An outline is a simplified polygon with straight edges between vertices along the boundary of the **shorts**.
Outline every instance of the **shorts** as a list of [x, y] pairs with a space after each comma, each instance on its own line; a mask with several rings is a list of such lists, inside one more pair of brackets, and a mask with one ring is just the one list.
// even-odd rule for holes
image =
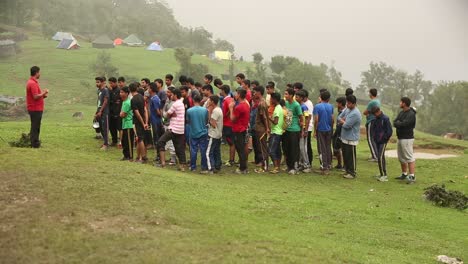
[[398, 139], [397, 148], [398, 157], [400, 162], [403, 163], [410, 163], [415, 162], [415, 159], [413, 153], [413, 147], [414, 139]]
[[224, 140], [228, 143], [229, 146], [232, 146], [233, 144], [233, 134], [232, 127], [224, 126], [222, 131]]
[[145, 135], [146, 133], [144, 128], [142, 124], [141, 126], [141, 123], [136, 123], [135, 125], [136, 137], [138, 137], [138, 142], [142, 142], [145, 138]]

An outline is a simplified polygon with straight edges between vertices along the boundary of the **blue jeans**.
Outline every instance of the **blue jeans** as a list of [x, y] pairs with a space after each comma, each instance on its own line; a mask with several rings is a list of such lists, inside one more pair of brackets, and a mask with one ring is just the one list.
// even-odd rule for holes
[[281, 149], [280, 144], [281, 140], [281, 136], [276, 134], [271, 134], [269, 140], [268, 148], [269, 154], [272, 160], [281, 160]]
[[217, 139], [213, 138], [210, 137], [208, 143], [207, 152], [206, 152], [208, 163], [208, 170], [213, 171], [214, 169], [219, 170], [221, 169], [221, 151], [220, 147], [221, 143], [221, 139]]
[[206, 170], [208, 169], [207, 162], [207, 157], [205, 153], [207, 152], [208, 141], [208, 137], [209, 136], [205, 135], [199, 138], [191, 138], [189, 142], [190, 142], [190, 151], [191, 155], [190, 160], [190, 164], [191, 170], [195, 170], [196, 168], [197, 154], [199, 149], [200, 149], [201, 155], [201, 164], [202, 170]]

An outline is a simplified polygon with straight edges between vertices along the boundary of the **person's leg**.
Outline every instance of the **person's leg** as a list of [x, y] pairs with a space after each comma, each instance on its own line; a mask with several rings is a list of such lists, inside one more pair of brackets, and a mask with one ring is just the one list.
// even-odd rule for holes
[[172, 133], [168, 130], [166, 130], [163, 135], [159, 138], [158, 143], [157, 145], [160, 156], [160, 163], [162, 167], [164, 167], [166, 162], [165, 157], [166, 144], [172, 137]]
[[294, 169], [294, 162], [295, 160], [291, 151], [293, 147], [293, 141], [292, 136], [293, 138], [292, 132], [286, 131], [285, 132], [283, 135], [285, 139], [284, 142], [283, 146], [284, 148], [284, 154], [286, 157], [287, 172], [293, 169]]
[[128, 139], [129, 145], [129, 154], [130, 161], [133, 161], [134, 159], [134, 147], [135, 137], [134, 130], [132, 129], [128, 129], [129, 133], [129, 141]]
[[322, 156], [323, 156], [321, 149], [323, 140], [321, 136], [321, 132], [317, 131], [316, 135], [317, 147], [317, 151], [319, 158], [320, 169], [322, 170], [323, 168], [323, 160]]
[[282, 153], [282, 157], [284, 161], [284, 164], [288, 165], [287, 164], [287, 144], [286, 133], [285, 131], [281, 137], [281, 145]]
[[308, 170], [310, 165], [308, 158], [307, 145], [307, 137], [308, 136], [304, 137], [301, 136], [299, 141], [300, 157], [299, 162], [301, 169], [306, 170]]
[[312, 132], [310, 131], [308, 131], [307, 138], [307, 149], [309, 164], [311, 168], [312, 164], [313, 158], [312, 141], [311, 139], [312, 137]]
[[298, 170], [298, 166], [300, 155], [300, 144], [299, 144], [301, 136], [301, 132], [295, 132], [291, 133], [291, 139], [292, 145], [291, 152], [293, 159], [292, 165], [294, 170], [296, 171]]
[[109, 115], [109, 129], [111, 136], [112, 144], [117, 144], [118, 140], [117, 135], [117, 124], [119, 120], [120, 122], [120, 118], [116, 117], [112, 115]]
[[252, 130], [250, 134], [251, 134], [252, 146], [254, 153], [254, 162], [256, 165], [260, 163], [262, 159], [261, 157], [261, 153], [259, 145], [259, 139], [255, 130]]
[[324, 159], [326, 163], [326, 165], [324, 165], [325, 170], [329, 170], [331, 168], [332, 162], [332, 157], [331, 144], [331, 140], [332, 132], [330, 131], [324, 133], [324, 137], [325, 147], [323, 155], [325, 156]]
[[101, 118], [101, 132], [103, 139], [103, 145], [108, 146], [109, 144], [108, 136], [109, 134], [109, 125], [108, 127], [109, 121], [109, 117], [107, 114], [103, 114]]
[[386, 176], [385, 165], [384, 166], [385, 160], [384, 154], [385, 150], [386, 144], [377, 144], [376, 152], [378, 161], [378, 164], [380, 176]]
[[130, 138], [129, 129], [125, 129], [123, 133], [122, 144], [122, 149], [123, 157], [126, 159], [130, 159], [130, 141], [129, 143]]
[[214, 150], [214, 139], [211, 137], [209, 137], [208, 140], [207, 148], [205, 153], [202, 151], [201, 155], [205, 155], [206, 156], [207, 164], [207, 168], [209, 171], [213, 171], [215, 166]]
[[[190, 170], [196, 170], [196, 166], [197, 156], [199, 145], [199, 138], [192, 138], [190, 141]], [[203, 153], [202, 154], [203, 156]]]
[[221, 170], [221, 139], [214, 139], [213, 149], [214, 153], [214, 165], [216, 170]]
[[262, 165], [263, 170], [268, 171], [269, 162], [268, 153], [267, 138], [267, 134], [265, 133], [261, 134], [263, 135], [258, 135], [259, 137], [259, 145], [261, 153], [261, 157], [262, 157], [261, 161], [263, 165], [263, 167]]
[[353, 163], [352, 150], [352, 146], [344, 143], [342, 145], [342, 150], [344, 163], [346, 171], [346, 174], [348, 174], [352, 175], [352, 166], [351, 164]]
[[174, 145], [176, 154], [179, 161], [180, 169], [183, 169], [186, 163], [186, 155], [185, 151], [186, 147], [185, 140], [185, 135], [183, 134], [173, 134], [173, 139], [177, 140], [174, 143]]
[[205, 171], [208, 170], [207, 154], [208, 142], [208, 136], [206, 135], [200, 138], [199, 144], [201, 155], [201, 169]]
[[356, 154], [357, 156], [356, 150], [356, 146], [354, 145], [351, 146], [352, 158], [352, 162], [350, 162], [350, 165], [353, 167], [349, 170], [353, 173], [351, 175], [354, 177], [358, 176], [357, 175], [356, 171], [357, 169], [357, 163]]
[[372, 123], [373, 121], [369, 122], [371, 123], [366, 124], [366, 126], [367, 142], [370, 150], [371, 156], [371, 157], [373, 160], [377, 160], [377, 154], [375, 148], [375, 142], [373, 141], [371, 129], [372, 129]]
[[247, 159], [245, 150], [246, 132], [236, 133], [238, 132], [232, 134], [234, 134], [234, 142], [239, 158], [240, 171], [245, 171], [247, 168]]
[[40, 115], [41, 112], [33, 111], [31, 111], [29, 112], [31, 124], [30, 129], [30, 135], [31, 147], [36, 148], [40, 147], [39, 135], [40, 131], [40, 124], [41, 120]]

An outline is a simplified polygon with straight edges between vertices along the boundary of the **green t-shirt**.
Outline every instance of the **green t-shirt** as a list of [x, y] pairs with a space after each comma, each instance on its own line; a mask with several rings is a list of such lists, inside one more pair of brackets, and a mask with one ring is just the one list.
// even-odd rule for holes
[[131, 108], [131, 101], [128, 97], [127, 100], [126, 100], [123, 102], [121, 111], [126, 113], [127, 114], [126, 117], [122, 118], [122, 129], [132, 129], [133, 127], [133, 112]]
[[302, 114], [302, 109], [300, 105], [297, 101], [292, 101], [294, 102], [290, 103], [287, 101], [286, 102], [286, 108], [289, 110], [287, 111], [292, 113], [292, 122], [290, 126], [286, 129], [286, 131], [293, 132], [300, 132], [301, 130], [299, 122], [299, 116], [303, 115]]
[[374, 99], [370, 101], [367, 106], [367, 111], [370, 113], [367, 115], [366, 124], [367, 124], [371, 122], [371, 121], [375, 119], [375, 115], [371, 114], [371, 111], [373, 107], [381, 107], [381, 104], [379, 99]]
[[275, 124], [272, 124], [271, 131], [272, 134], [281, 135], [283, 134], [283, 130], [282, 128], [284, 120], [284, 113], [282, 108], [279, 104], [275, 106], [274, 111], [272, 117], [272, 119], [276, 119], [274, 118], [278, 117], [278, 122], [275, 126]]

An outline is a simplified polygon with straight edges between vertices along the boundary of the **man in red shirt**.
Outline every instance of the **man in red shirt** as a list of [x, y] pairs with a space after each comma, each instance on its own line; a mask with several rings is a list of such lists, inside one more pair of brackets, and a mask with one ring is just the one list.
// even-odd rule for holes
[[250, 106], [246, 100], [246, 90], [239, 88], [236, 93], [235, 98], [237, 103], [233, 102], [229, 105], [230, 113], [230, 118], [232, 122], [232, 129], [234, 137], [234, 142], [235, 148], [238, 154], [239, 158], [240, 167], [236, 171], [237, 174], [247, 174], [247, 156], [245, 150], [246, 138], [246, 134], [249, 123], [250, 113]]
[[30, 68], [30, 74], [31, 76], [27, 83], [26, 88], [26, 97], [27, 109], [29, 113], [31, 122], [30, 134], [31, 146], [34, 148], [40, 148], [40, 143], [39, 137], [40, 131], [41, 121], [44, 108], [44, 98], [47, 98], [48, 93], [48, 89], [41, 90], [38, 83], [38, 79], [40, 78], [40, 69], [37, 65]]
[[229, 146], [229, 161], [225, 165], [230, 167], [234, 164], [235, 148], [233, 139], [232, 122], [230, 118], [230, 111], [229, 106], [234, 100], [230, 95], [230, 87], [227, 85], [223, 85], [220, 90], [220, 96], [224, 97], [222, 106], [223, 116], [223, 129], [222, 133], [225, 141]]

